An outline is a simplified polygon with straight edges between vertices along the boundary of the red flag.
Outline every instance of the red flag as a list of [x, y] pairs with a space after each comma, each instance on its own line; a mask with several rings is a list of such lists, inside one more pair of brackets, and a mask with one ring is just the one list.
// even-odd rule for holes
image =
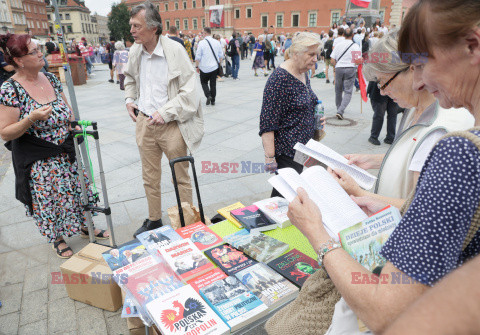
[[371, 2], [371, 0], [351, 0], [351, 3], [360, 7], [364, 8], [368, 8]]
[[366, 102], [368, 101], [366, 87], [366, 83], [365, 79], [363, 75], [363, 64], [360, 64], [358, 67], [358, 77], [361, 94], [362, 100]]

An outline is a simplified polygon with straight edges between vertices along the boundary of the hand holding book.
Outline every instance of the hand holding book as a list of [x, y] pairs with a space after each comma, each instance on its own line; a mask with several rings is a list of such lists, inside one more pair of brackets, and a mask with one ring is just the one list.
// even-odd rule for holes
[[366, 192], [362, 189], [348, 173], [341, 169], [338, 169], [334, 170], [329, 167], [327, 170], [345, 191], [347, 194], [359, 197], [365, 195]]

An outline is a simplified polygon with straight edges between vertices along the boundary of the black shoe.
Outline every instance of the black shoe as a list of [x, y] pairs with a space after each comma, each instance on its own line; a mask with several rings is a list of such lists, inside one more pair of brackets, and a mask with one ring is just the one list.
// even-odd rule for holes
[[111, 80], [107, 80], [109, 81], [107, 82], [114, 83], [114, 80], [110, 79]]
[[214, 106], [215, 105], [215, 101], [211, 101], [211, 105]]
[[385, 138], [384, 141], [384, 143], [389, 144], [391, 144], [395, 141], [393, 139], [389, 139]]
[[377, 146], [381, 144], [379, 140], [372, 137], [371, 136], [368, 140], [368, 142], [369, 142], [374, 145], [378, 145]]
[[342, 114], [338, 113], [337, 112], [336, 117], [340, 120], [344, 120], [344, 118]]
[[147, 231], [159, 228], [159, 227], [163, 226], [162, 221], [161, 219], [154, 221], [152, 221], [148, 219], [146, 219], [141, 227], [134, 233], [133, 237], [135, 238], [140, 234]]
[[120, 84], [119, 80], [118, 82], [117, 80], [116, 84]]
[[211, 97], [207, 97], [206, 104], [206, 105], [210, 105], [212, 98]]
[[326, 82], [327, 84], [331, 82], [327, 79]]

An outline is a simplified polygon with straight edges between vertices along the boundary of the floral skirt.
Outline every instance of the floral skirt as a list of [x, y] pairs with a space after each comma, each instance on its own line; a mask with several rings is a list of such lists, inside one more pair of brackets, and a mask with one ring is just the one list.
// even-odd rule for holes
[[[86, 217], [83, 210], [81, 185], [76, 161], [71, 164], [66, 154], [57, 156], [35, 162], [32, 166], [31, 173], [30, 188], [32, 196], [33, 213], [33, 217], [41, 234], [47, 237], [50, 244], [61, 236], [65, 236], [69, 237], [80, 233], [81, 225], [86, 224]], [[87, 181], [89, 202], [94, 204], [94, 199], [93, 194]]]
[[265, 67], [265, 63], [263, 55], [258, 56], [258, 54], [255, 58], [252, 68], [253, 69], [263, 68]]

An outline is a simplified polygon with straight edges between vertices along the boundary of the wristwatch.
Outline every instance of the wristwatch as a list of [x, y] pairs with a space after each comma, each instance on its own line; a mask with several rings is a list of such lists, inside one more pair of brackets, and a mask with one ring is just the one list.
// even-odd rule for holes
[[323, 259], [326, 254], [331, 251], [342, 247], [341, 244], [332, 239], [331, 239], [321, 245], [320, 246], [318, 250], [316, 251], [318, 256], [318, 264], [322, 269], [323, 265]]

